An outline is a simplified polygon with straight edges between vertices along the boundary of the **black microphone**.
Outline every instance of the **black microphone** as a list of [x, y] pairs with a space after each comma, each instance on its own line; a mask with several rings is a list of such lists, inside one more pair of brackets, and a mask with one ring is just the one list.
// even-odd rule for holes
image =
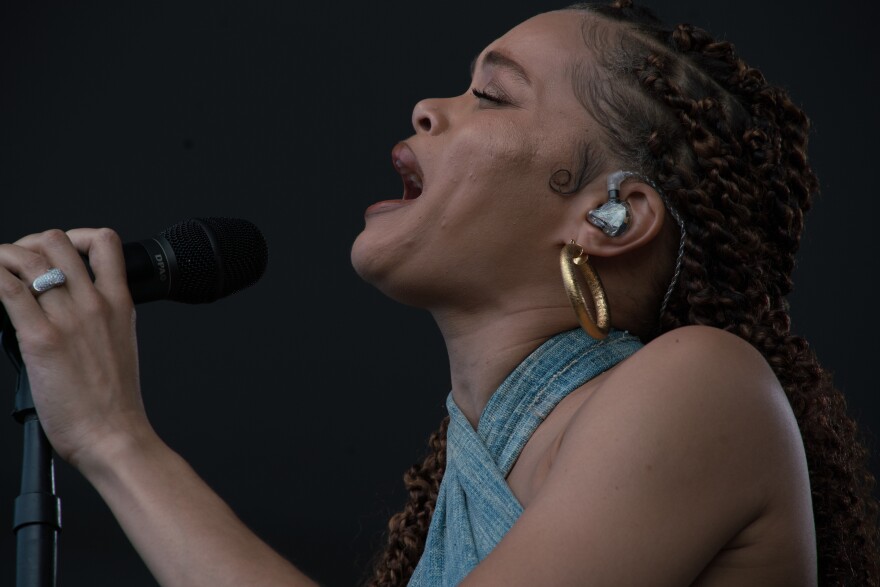
[[[128, 284], [135, 304], [164, 299], [194, 304], [212, 302], [253, 285], [263, 276], [268, 260], [268, 247], [262, 234], [254, 224], [242, 219], [218, 217], [188, 219], [173, 225], [152, 238], [122, 245]], [[0, 332], [8, 325], [4, 309], [0, 304]]]
[[189, 219], [171, 226], [153, 238], [123, 245], [128, 284], [135, 304], [164, 299], [194, 304], [211, 302], [251, 286], [263, 276], [268, 260], [268, 249], [265, 239], [257, 227], [246, 220], [232, 218], [211, 217]]

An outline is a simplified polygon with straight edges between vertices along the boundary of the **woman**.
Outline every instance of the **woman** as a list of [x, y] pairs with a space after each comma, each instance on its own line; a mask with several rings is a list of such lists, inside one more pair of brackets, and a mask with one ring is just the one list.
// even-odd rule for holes
[[[472, 88], [460, 97], [420, 102], [412, 113], [415, 134], [392, 152], [406, 187], [403, 200], [374, 204], [351, 255], [357, 271], [391, 297], [431, 310], [448, 344], [452, 382], [447, 463], [443, 428], [432, 442], [436, 452], [408, 476], [413, 500], [391, 523], [389, 547], [377, 567], [375, 584], [439, 584], [575, 585], [877, 584], [875, 511], [864, 454], [841, 400], [801, 339], [789, 335], [785, 301], [803, 216], [817, 183], [805, 160], [806, 119], [785, 95], [700, 30], [684, 26], [665, 34], [645, 12], [620, 2], [610, 7], [580, 7], [531, 18], [486, 48], [475, 63]], [[58, 454], [80, 469], [102, 495], [162, 585], [310, 584], [306, 578], [260, 542], [153, 432], [140, 404], [131, 307], [116, 237], [107, 230], [36, 234], [0, 249], [0, 297], [17, 329], [44, 427]], [[35, 298], [26, 286], [55, 266], [68, 280]], [[96, 280], [92, 287], [76, 250], [89, 254]]]

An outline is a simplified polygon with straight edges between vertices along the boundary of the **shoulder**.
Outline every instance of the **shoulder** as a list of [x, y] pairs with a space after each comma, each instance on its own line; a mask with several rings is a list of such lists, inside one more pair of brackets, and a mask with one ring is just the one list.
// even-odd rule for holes
[[702, 378], [708, 381], [733, 377], [740, 383], [750, 380], [759, 385], [778, 387], [778, 381], [763, 357], [753, 346], [736, 335], [714, 327], [693, 325], [678, 328], [663, 334], [650, 342], [632, 357], [632, 362], [622, 364], [621, 372], [628, 374], [636, 368], [650, 368], [670, 376], [686, 376], [685, 383], [697, 378]]
[[[780, 383], [762, 355], [747, 342], [730, 333], [710, 327], [686, 326], [658, 337], [608, 373], [587, 401], [583, 402], [569, 422], [559, 449], [558, 461], [573, 469], [588, 450], [610, 470], [615, 470], [628, 479], [641, 478], [643, 483], [654, 484], [659, 496], [665, 491], [680, 491], [687, 485], [694, 495], [711, 493], [737, 506], [740, 521], [762, 510], [779, 485], [778, 476], [784, 468], [800, 479], [804, 456], [798, 425]], [[641, 462], [642, 468], [633, 471], [626, 462]]]
[[663, 335], [579, 390], [581, 398], [559, 436], [546, 478], [516, 524], [465, 584], [546, 585], [690, 585], [725, 547], [737, 548], [736, 539], [780, 504], [780, 484], [805, 484], [805, 463], [796, 424], [778, 381], [759, 353], [731, 334], [709, 328], [687, 327]]
[[726, 331], [706, 326], [686, 326], [666, 333], [653, 340], [610, 373], [603, 385], [603, 395], [619, 395], [619, 400], [634, 399], [649, 405], [660, 404], [671, 406], [683, 417], [693, 413], [692, 406], [706, 416], [720, 410], [729, 418], [740, 418], [750, 420], [769, 410], [786, 420], [790, 409], [781, 385], [763, 356], [748, 342]]
[[475, 572], [473, 579], [510, 578], [505, 584], [633, 584], [690, 585], [722, 549], [779, 503], [779, 484], [806, 483], [806, 466], [797, 426], [778, 381], [760, 354], [744, 341], [728, 333], [705, 327], [686, 327], [664, 334], [586, 386], [582, 398], [561, 433], [545, 481], [510, 532]]

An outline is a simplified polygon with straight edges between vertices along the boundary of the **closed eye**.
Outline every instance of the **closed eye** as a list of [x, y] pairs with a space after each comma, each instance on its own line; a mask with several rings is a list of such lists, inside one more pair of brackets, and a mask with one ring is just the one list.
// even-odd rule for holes
[[505, 98], [492, 94], [473, 88], [471, 91], [474, 96], [480, 100], [485, 100], [498, 105], [505, 105], [509, 103]]

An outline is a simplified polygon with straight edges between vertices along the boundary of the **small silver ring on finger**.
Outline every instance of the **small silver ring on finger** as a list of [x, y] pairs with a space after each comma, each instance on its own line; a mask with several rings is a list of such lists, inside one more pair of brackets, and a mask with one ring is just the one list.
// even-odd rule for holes
[[58, 268], [51, 268], [39, 276], [32, 282], [31, 289], [35, 295], [38, 295], [65, 283], [66, 277], [64, 273]]

